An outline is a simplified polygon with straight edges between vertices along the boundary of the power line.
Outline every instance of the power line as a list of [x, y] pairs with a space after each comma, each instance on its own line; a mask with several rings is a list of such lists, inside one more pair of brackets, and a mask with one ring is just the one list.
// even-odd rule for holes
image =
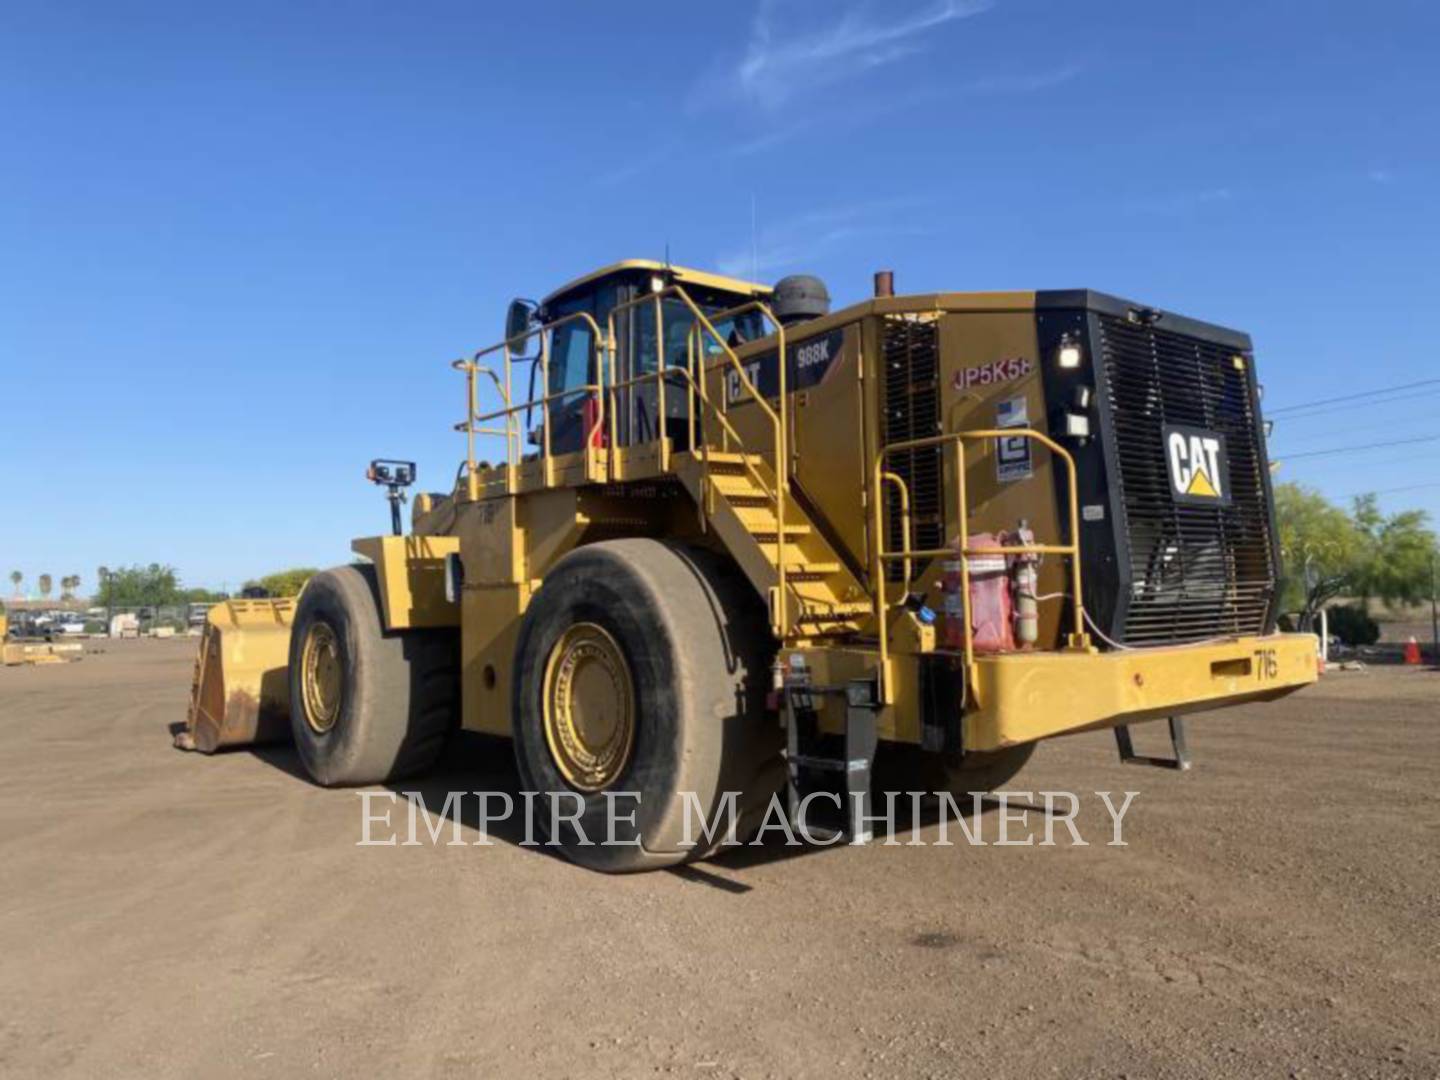
[[[1392, 464], [1412, 464], [1416, 461], [1413, 452], [1402, 455], [1389, 455], [1385, 457], [1366, 460], [1359, 458], [1346, 462], [1323, 463], [1316, 466], [1323, 470], [1320, 476], [1328, 477], [1345, 472], [1361, 470], [1370, 471], [1382, 466]], [[1273, 461], [1285, 463], [1279, 455], [1272, 455]]]
[[1347, 420], [1339, 427], [1333, 424], [1328, 427], [1312, 429], [1308, 431], [1292, 426], [1293, 418], [1283, 421], [1277, 421], [1277, 430], [1272, 439], [1302, 450], [1307, 448], [1305, 444], [1330, 443], [1342, 432], [1347, 436], [1364, 433], [1377, 432], [1399, 437], [1404, 435], [1404, 427], [1428, 426], [1433, 428], [1436, 418], [1436, 411], [1433, 406], [1415, 414], [1398, 413], [1383, 420], [1364, 423], [1353, 423]]
[[[1353, 412], [1354, 407], [1350, 399], [1343, 399], [1342, 403], [1321, 407], [1307, 407], [1295, 406], [1290, 408], [1305, 410], [1300, 412], [1291, 412], [1278, 410], [1284, 423], [1291, 424], [1315, 418], [1342, 412]], [[1440, 387], [1429, 389], [1422, 389], [1414, 392], [1386, 391], [1390, 396], [1382, 397], [1374, 396], [1363, 404], [1367, 407], [1373, 407], [1411, 401], [1440, 394]], [[1266, 418], [1273, 418], [1274, 413], [1265, 410]]]
[[1355, 493], [1340, 497], [1346, 499], [1352, 499], [1367, 495], [1385, 495], [1431, 488], [1440, 487], [1440, 481], [1429, 482]]
[[1413, 389], [1425, 386], [1440, 385], [1440, 378], [1423, 380], [1392, 387], [1350, 394], [1288, 406], [1266, 411], [1269, 416], [1307, 409], [1312, 407], [1352, 401]]
[[1396, 440], [1319, 450], [1287, 455], [1277, 453], [1275, 456], [1281, 463], [1298, 459], [1362, 451], [1400, 445], [1410, 445], [1440, 441], [1440, 435], [1433, 435], [1424, 437]]

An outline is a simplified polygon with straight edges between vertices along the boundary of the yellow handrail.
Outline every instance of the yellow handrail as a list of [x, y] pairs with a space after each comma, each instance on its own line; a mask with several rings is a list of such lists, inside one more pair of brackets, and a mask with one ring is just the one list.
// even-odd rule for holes
[[[903, 561], [903, 582], [902, 599], [908, 595], [912, 577], [912, 560], [908, 551], [911, 533], [910, 506], [910, 498], [908, 486], [902, 477], [893, 472], [883, 471], [879, 474], [881, 483], [890, 483], [896, 486], [901, 498], [901, 534], [906, 546]], [[882, 610], [890, 605], [885, 593], [886, 585], [882, 574], [877, 583]]]
[[[553, 465], [547, 409], [551, 402], [590, 393], [598, 400], [595, 424], [584, 433], [584, 446], [588, 449], [594, 433], [604, 425], [603, 371], [598, 368], [599, 351], [603, 346], [599, 324], [588, 312], [576, 312], [539, 326], [534, 327], [475, 352], [470, 359], [452, 361], [452, 368], [466, 372], [468, 396], [467, 420], [454, 427], [467, 433], [467, 492], [470, 499], [479, 498], [473, 437], [477, 434], [504, 435], [506, 443], [506, 491], [514, 491], [514, 472], [523, 448], [523, 435], [516, 421], [517, 414], [539, 406], [542, 412], [542, 467], [547, 488], [553, 481]], [[588, 361], [598, 372], [601, 381], [570, 388], [556, 394], [549, 393], [550, 342], [554, 330], [573, 321], [585, 322], [592, 332]], [[542, 396], [520, 403], [513, 402], [511, 369], [514, 361], [512, 350], [516, 345], [537, 336], [541, 339], [539, 359]], [[489, 375], [505, 407], [486, 413], [479, 413], [476, 374]], [[480, 359], [498, 352], [503, 353], [505, 370], [503, 379], [490, 367], [479, 363]], [[506, 423], [503, 430], [475, 426], [503, 417]]]
[[[1083, 648], [1089, 643], [1084, 624], [1083, 583], [1080, 553], [1077, 472], [1072, 454], [1042, 432], [1026, 428], [965, 430], [895, 443], [883, 447], [875, 458], [872, 480], [875, 507], [872, 520], [875, 538], [874, 570], [876, 581], [874, 599], [880, 650], [882, 676], [888, 669], [888, 605], [884, 577], [885, 563], [902, 559], [906, 566], [906, 582], [910, 581], [910, 567], [915, 559], [959, 556], [962, 594], [967, 604], [970, 593], [968, 555], [1056, 554], [1070, 557], [1072, 628], [1069, 643], [1072, 648]], [[1071, 544], [970, 545], [965, 442], [1018, 437], [1039, 442], [1067, 467], [1068, 511]], [[907, 505], [904, 509], [903, 551], [885, 551], [881, 486], [894, 475], [883, 468], [888, 455], [902, 451], [953, 445], [956, 451], [957, 509], [959, 528], [959, 548], [913, 549]], [[973, 633], [968, 613], [964, 620], [964, 660], [968, 676], [973, 676], [974, 660]]]

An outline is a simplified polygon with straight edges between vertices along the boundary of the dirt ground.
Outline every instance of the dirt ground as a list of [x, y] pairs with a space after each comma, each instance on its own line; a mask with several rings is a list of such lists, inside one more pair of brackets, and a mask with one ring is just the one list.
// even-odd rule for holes
[[[1091, 846], [989, 846], [886, 846], [748, 850], [690, 870], [608, 879], [498, 835], [493, 846], [360, 847], [360, 798], [311, 786], [288, 747], [204, 757], [172, 750], [168, 727], [184, 717], [193, 642], [114, 642], [74, 666], [0, 670], [0, 823], [0, 1076], [406, 1076], [989, 1077], [1440, 1076], [1440, 674], [1400, 669], [1338, 674], [1290, 699], [1191, 722], [1192, 773], [1119, 766], [1108, 733], [1046, 743], [1010, 790], [1080, 792], [1079, 830]], [[516, 789], [506, 744], [465, 738], [421, 791]], [[1110, 819], [1094, 791], [1139, 791], [1124, 821], [1126, 847], [1109, 847]], [[993, 808], [977, 821], [987, 841], [998, 836]], [[1158, 749], [1163, 732], [1147, 727], [1136, 740]]]

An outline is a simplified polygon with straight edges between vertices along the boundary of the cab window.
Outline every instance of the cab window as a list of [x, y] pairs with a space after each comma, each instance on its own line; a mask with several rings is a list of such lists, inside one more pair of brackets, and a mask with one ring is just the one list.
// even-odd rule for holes
[[[548, 394], [553, 395], [572, 392], [597, 382], [590, 365], [595, 353], [594, 331], [585, 319], [573, 319], [554, 329], [552, 335]], [[603, 329], [616, 300], [616, 288], [612, 285], [572, 298], [555, 305], [548, 317], [552, 322], [580, 312], [589, 313]]]
[[[665, 367], [687, 369], [689, 360], [689, 342], [695, 319], [689, 307], [677, 297], [668, 297], [661, 302], [663, 325], [663, 354]], [[634, 307], [636, 330], [636, 375], [656, 372], [659, 353], [656, 346], [655, 307], [651, 302]], [[734, 348], [765, 335], [763, 318], [758, 311], [752, 310], [712, 323], [721, 341]], [[743, 299], [729, 297], [714, 299], [696, 299], [697, 306], [709, 317], [744, 303]], [[706, 331], [699, 336], [707, 361], [722, 354], [721, 345]]]

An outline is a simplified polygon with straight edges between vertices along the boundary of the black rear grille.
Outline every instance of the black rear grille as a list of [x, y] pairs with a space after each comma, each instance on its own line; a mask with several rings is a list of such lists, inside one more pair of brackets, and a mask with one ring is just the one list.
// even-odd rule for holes
[[[886, 445], [933, 436], [940, 432], [940, 408], [937, 323], [892, 315], [883, 321], [884, 388], [885, 400], [883, 441]], [[886, 468], [903, 479], [910, 494], [913, 549], [938, 549], [944, 542], [942, 447], [937, 446], [896, 452], [887, 456]], [[887, 551], [899, 551], [904, 545], [900, 500], [891, 484], [886, 486]], [[899, 561], [892, 561], [887, 570], [889, 580], [900, 580], [904, 570]], [[918, 560], [913, 571], [918, 577], [929, 560]]]
[[[1264, 633], [1275, 593], [1277, 572], [1264, 469], [1249, 384], [1249, 359], [1228, 346], [1103, 314], [1096, 317], [1117, 471], [1110, 479], [1119, 488], [1120, 524], [1128, 541], [1130, 581], [1128, 600], [1121, 598], [1122, 624], [1115, 629], [1127, 644], [1179, 643], [1223, 635]], [[1229, 461], [1230, 505], [1203, 506], [1177, 503], [1172, 494], [1162, 430], [1167, 425], [1193, 426], [1224, 434]]]

